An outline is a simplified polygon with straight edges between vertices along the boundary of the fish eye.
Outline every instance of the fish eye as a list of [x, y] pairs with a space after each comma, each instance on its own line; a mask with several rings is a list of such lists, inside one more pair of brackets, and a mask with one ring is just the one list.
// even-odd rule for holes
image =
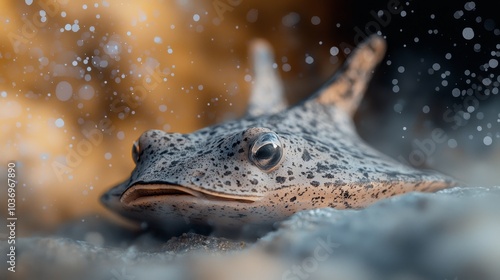
[[139, 143], [140, 142], [136, 141], [133, 143], [132, 152], [132, 157], [135, 164], [137, 164], [138, 160], [139, 160], [139, 156], [140, 148]]
[[283, 154], [283, 149], [282, 144], [279, 138], [275, 133], [270, 132], [261, 134], [253, 143], [250, 148], [249, 155], [250, 161], [263, 171], [270, 171], [279, 164], [282, 158]]

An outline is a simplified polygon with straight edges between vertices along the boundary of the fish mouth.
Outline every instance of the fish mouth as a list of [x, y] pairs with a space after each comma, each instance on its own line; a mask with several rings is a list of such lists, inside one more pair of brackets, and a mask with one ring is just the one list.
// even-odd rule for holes
[[133, 206], [152, 199], [165, 198], [173, 200], [171, 201], [194, 200], [212, 202], [226, 202], [251, 203], [256, 202], [262, 198], [259, 196], [253, 196], [233, 195], [205, 190], [194, 187], [185, 187], [180, 185], [164, 183], [160, 184], [156, 183], [151, 184], [139, 183], [128, 188], [120, 197], [120, 202], [128, 206]]

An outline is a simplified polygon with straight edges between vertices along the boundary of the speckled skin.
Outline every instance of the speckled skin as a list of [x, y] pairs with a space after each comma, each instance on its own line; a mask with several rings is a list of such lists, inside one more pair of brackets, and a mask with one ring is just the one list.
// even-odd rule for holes
[[[137, 164], [129, 179], [107, 192], [102, 198], [103, 204], [125, 216], [165, 228], [174, 227], [187, 223], [202, 224], [227, 228], [237, 228], [247, 224], [269, 224], [283, 219], [300, 210], [324, 207], [330, 207], [343, 209], [364, 207], [380, 199], [412, 191], [432, 192], [453, 185], [454, 181], [442, 175], [416, 170], [387, 157], [366, 144], [356, 133], [351, 117], [357, 107], [374, 68], [382, 58], [385, 50], [385, 43], [380, 37], [372, 36], [353, 53], [343, 69], [313, 96], [304, 102], [289, 109], [270, 114], [260, 113], [256, 109], [250, 110], [247, 117], [202, 129], [189, 134], [168, 133], [160, 130], [149, 130], [140, 137]], [[249, 160], [249, 149], [256, 138], [267, 132], [275, 132], [282, 144], [283, 154], [281, 161], [271, 171], [263, 171]], [[253, 98], [250, 107], [259, 108], [259, 100]]]

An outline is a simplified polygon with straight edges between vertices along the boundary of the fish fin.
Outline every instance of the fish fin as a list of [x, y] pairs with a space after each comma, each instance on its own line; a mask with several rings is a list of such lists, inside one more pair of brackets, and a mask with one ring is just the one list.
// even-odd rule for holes
[[283, 85], [277, 70], [273, 67], [274, 61], [274, 57], [272, 48], [268, 42], [262, 39], [257, 39], [252, 41], [250, 47], [250, 56], [252, 61], [254, 74], [254, 80], [252, 87], [247, 115], [252, 116], [256, 116], [279, 113], [287, 108], [287, 103], [284, 97], [283, 89]]
[[386, 43], [384, 39], [377, 35], [372, 35], [359, 45], [348, 58], [343, 66], [312, 98], [312, 100], [326, 105], [335, 105], [343, 109], [351, 115], [354, 114], [358, 107], [373, 73], [374, 69], [383, 58], [386, 50]]

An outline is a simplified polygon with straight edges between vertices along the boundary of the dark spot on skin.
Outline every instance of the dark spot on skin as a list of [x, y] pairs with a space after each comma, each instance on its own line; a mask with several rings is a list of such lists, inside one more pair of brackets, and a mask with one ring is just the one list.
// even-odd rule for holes
[[240, 141], [238, 141], [232, 144], [232, 148], [233, 148], [240, 144]]
[[231, 182], [229, 181], [225, 181], [225, 183], [224, 184], [228, 186], [231, 186]]
[[257, 185], [258, 184], [258, 180], [257, 179], [254, 179], [250, 180], [250, 183], [253, 185]]
[[296, 196], [295, 196], [291, 198], [290, 197], [290, 202], [294, 202], [296, 200]]
[[346, 190], [343, 195], [343, 197], [347, 199], [348, 197], [349, 199], [349, 192]]
[[311, 160], [311, 157], [308, 151], [304, 149], [304, 151], [302, 155], [302, 160], [307, 161]]
[[287, 173], [289, 176], [293, 175], [293, 172], [290, 170], [288, 170]]
[[279, 177], [276, 177], [276, 182], [280, 184], [284, 183], [286, 180], [286, 178], [281, 176], [277, 176]]
[[310, 125], [315, 128], [316, 128], [318, 124], [317, 120], [313, 119], [314, 120], [310, 121]]
[[320, 163], [317, 163], [316, 168], [317, 166], [317, 171], [318, 173], [322, 173], [328, 171], [329, 169], [329, 167]]
[[232, 172], [231, 171], [227, 171], [222, 175], [226, 176], [230, 175]]
[[321, 184], [317, 181], [312, 181], [311, 184], [312, 186], [317, 187]]
[[244, 148], [243, 150], [242, 148], [238, 150], [238, 153], [243, 153], [244, 152]]

